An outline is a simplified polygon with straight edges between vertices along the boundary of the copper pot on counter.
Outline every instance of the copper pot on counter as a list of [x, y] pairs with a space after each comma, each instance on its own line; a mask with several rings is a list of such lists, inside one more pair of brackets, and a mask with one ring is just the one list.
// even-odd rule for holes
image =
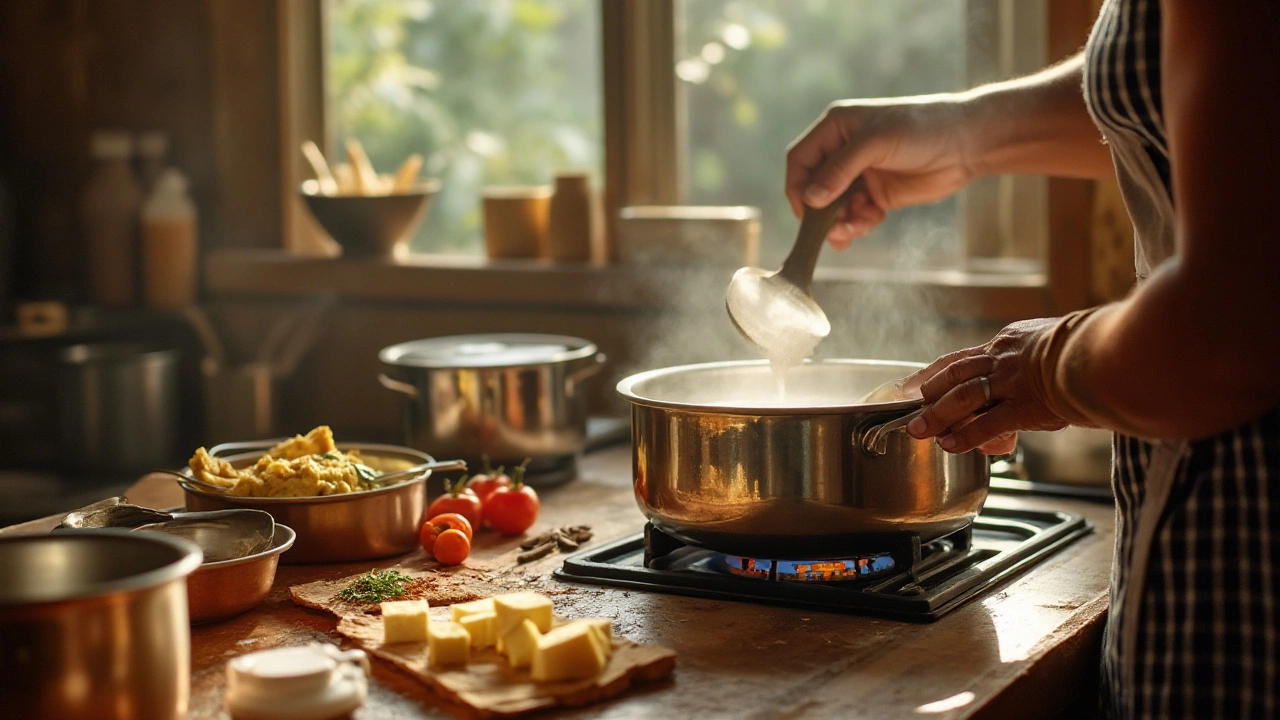
[[974, 520], [989, 493], [989, 460], [979, 452], [947, 454], [932, 440], [917, 440], [901, 430], [907, 416], [923, 404], [919, 399], [865, 404], [862, 399], [881, 384], [904, 376], [922, 367], [912, 363], [860, 360], [826, 360], [805, 363], [786, 374], [786, 395], [778, 396], [775, 377], [765, 361], [722, 362], [654, 370], [623, 379], [617, 390], [632, 403], [633, 473], [636, 499], [642, 511], [659, 529], [688, 543], [728, 554], [763, 558], [823, 560], [852, 556], [871, 547], [886, 547], [914, 537], [925, 543], [963, 528]]
[[191, 651], [185, 578], [201, 564], [202, 552], [193, 542], [159, 533], [140, 533], [111, 529], [0, 538], [0, 646], [0, 708], [6, 717], [111, 720], [177, 718], [185, 716], [189, 698]]

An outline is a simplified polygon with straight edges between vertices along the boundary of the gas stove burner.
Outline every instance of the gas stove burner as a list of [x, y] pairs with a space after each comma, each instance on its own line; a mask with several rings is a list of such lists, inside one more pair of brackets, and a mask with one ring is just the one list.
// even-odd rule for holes
[[1031, 566], [1092, 531], [1091, 526], [1078, 514], [987, 505], [972, 525], [944, 538], [923, 543], [915, 535], [896, 538], [859, 557], [834, 561], [784, 561], [741, 558], [691, 546], [649, 524], [643, 533], [571, 555], [554, 574], [557, 579], [726, 600], [750, 601], [849, 613], [866, 613], [919, 621], [933, 621], [966, 601]]
[[758, 559], [724, 555], [717, 555], [718, 563], [730, 574], [771, 581], [828, 582], [863, 580], [882, 575], [893, 570], [897, 564], [889, 553], [877, 554], [839, 560], [804, 561]]

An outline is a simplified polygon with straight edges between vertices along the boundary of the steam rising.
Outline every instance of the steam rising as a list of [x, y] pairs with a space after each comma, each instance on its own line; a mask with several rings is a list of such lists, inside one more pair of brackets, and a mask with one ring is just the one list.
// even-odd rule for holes
[[[890, 274], [859, 272], [857, 282], [825, 281], [823, 268], [830, 264], [820, 259], [814, 296], [832, 323], [832, 333], [817, 346], [814, 358], [865, 358], [927, 362], [970, 341], [956, 337], [955, 328], [943, 326], [927, 289], [885, 280]], [[666, 298], [665, 308], [637, 323], [630, 354], [635, 363], [627, 372], [703, 362], [761, 358], [760, 351], [737, 334], [725, 311], [725, 294], [736, 267], [651, 267], [652, 282], [659, 297]], [[905, 228], [890, 257], [892, 270], [912, 270], [939, 266], [938, 249], [955, 237], [955, 227], [920, 222], [900, 224]], [[765, 267], [773, 270], [779, 260], [764, 260]], [[833, 252], [829, 247], [822, 258]]]

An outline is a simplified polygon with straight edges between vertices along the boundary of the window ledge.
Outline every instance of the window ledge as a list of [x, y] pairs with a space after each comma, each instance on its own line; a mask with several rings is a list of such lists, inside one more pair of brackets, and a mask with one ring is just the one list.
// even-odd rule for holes
[[[637, 311], [672, 308], [696, 308], [704, 303], [705, 293], [672, 293], [673, 288], [728, 282], [732, 268], [712, 267], [567, 264], [538, 260], [492, 260], [482, 257], [417, 255], [402, 259], [309, 257], [276, 250], [223, 249], [211, 251], [204, 256], [204, 286], [211, 299], [305, 297], [328, 291], [351, 301], [563, 307]], [[873, 287], [892, 292], [924, 294], [941, 316], [1005, 321], [1042, 315], [1047, 311], [1047, 277], [1042, 273], [965, 272], [956, 270], [898, 271], [865, 269], [819, 268], [815, 278], [815, 293], [826, 295]]]

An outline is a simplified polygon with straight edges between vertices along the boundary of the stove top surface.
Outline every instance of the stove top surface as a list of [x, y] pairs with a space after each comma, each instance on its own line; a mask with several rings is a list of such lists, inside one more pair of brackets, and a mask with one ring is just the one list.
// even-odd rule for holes
[[741, 558], [683, 544], [649, 523], [642, 533], [572, 555], [553, 573], [557, 579], [693, 596], [775, 604], [861, 614], [872, 614], [918, 621], [932, 621], [994, 585], [1032, 566], [1093, 529], [1081, 515], [1063, 512], [986, 507], [971, 527], [925, 544], [909, 538], [895, 548], [879, 548], [847, 561], [804, 562]]

